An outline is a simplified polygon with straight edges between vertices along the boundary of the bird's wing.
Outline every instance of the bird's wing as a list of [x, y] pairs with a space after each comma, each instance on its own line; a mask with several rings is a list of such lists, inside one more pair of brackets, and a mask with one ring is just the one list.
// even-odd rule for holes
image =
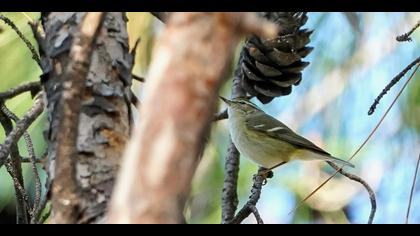
[[281, 122], [273, 117], [268, 115], [261, 112], [260, 114], [256, 114], [250, 118], [247, 118], [245, 122], [248, 129], [253, 130], [259, 132], [265, 132], [269, 136], [273, 138], [282, 140], [296, 146], [297, 148], [308, 149], [323, 155], [330, 156], [330, 154], [325, 151], [314, 144], [312, 142], [297, 134]]

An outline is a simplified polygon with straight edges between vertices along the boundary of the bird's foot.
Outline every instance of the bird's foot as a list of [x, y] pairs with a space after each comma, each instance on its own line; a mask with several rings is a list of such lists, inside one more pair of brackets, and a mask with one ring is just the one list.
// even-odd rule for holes
[[270, 169], [261, 169], [263, 170], [259, 170], [258, 173], [253, 176], [253, 181], [255, 182], [257, 177], [262, 177], [263, 179], [262, 185], [265, 185], [267, 183], [267, 179], [270, 178], [272, 178], [274, 174], [273, 173]]

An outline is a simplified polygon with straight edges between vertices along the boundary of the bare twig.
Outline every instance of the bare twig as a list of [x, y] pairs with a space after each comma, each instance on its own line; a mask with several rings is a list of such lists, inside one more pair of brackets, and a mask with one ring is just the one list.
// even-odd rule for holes
[[[377, 124], [369, 134], [367, 138], [364, 141], [357, 149], [353, 154], [348, 160], [349, 161], [353, 159], [360, 151], [366, 144], [377, 130], [389, 112], [408, 84], [413, 77], [420, 65], [419, 63], [416, 68], [415, 68], [413, 72], [400, 90], [386, 111]], [[296, 210], [308, 199], [312, 196], [321, 188], [333, 178], [340, 171], [337, 171], [328, 178], [320, 185], [303, 199], [299, 203], [293, 210], [288, 213], [290, 214]], [[346, 166], [343, 165], [340, 169], [341, 169]]]
[[353, 174], [351, 174], [345, 171], [335, 164], [331, 162], [327, 162], [327, 163], [340, 173], [345, 176], [354, 181], [358, 182], [364, 186], [367, 191], [368, 192], [371, 203], [371, 209], [370, 214], [368, 220], [368, 224], [372, 224], [375, 215], [376, 209], [376, 199], [375, 194], [371, 187], [360, 177]]
[[418, 21], [416, 25], [408, 32], [404, 34], [400, 35], [396, 37], [396, 40], [400, 42], [409, 41], [413, 40], [412, 39], [410, 36], [420, 25], [420, 21]]
[[[31, 138], [28, 132], [26, 130], [23, 134], [29, 156], [29, 158], [31, 165], [34, 177], [35, 187], [35, 196], [34, 203], [32, 209], [32, 216], [34, 211], [34, 210], [39, 203], [41, 195], [41, 183], [39, 175], [37, 170], [36, 163], [37, 162], [34, 149]], [[1, 106], [1, 108], [2, 112], [17, 123], [18, 121], [19, 123], [19, 118], [5, 106]]]
[[150, 12], [153, 16], [160, 20], [162, 23], [166, 23], [168, 19], [170, 13], [168, 12]]
[[[16, 170], [13, 166], [10, 160], [5, 165], [6, 169], [12, 178], [15, 189], [18, 193], [15, 194], [22, 196], [23, 204], [19, 207], [21, 207], [22, 211], [26, 212], [28, 211], [30, 215], [29, 207], [30, 209], [29, 197], [26, 193], [24, 186], [23, 186], [18, 178], [18, 175], [22, 173], [20, 173], [16, 172]], [[18, 215], [18, 219], [23, 217], [22, 222], [17, 221], [19, 222], [17, 223], [27, 223], [27, 215], [23, 213], [25, 215]], [[21, 213], [20, 213], [18, 210], [18, 214], [23, 214]], [[19, 201], [19, 197], [16, 198], [18, 198], [17, 200]]]
[[382, 91], [377, 97], [374, 102], [371, 106], [368, 112], [368, 115], [372, 115], [383, 96], [397, 83], [398, 83], [401, 78], [414, 66], [420, 62], [420, 57], [418, 57], [405, 68], [389, 82], [389, 83]]
[[228, 114], [227, 109], [224, 110], [214, 115], [213, 120], [213, 121], [217, 121], [226, 119], [228, 118]]
[[[23, 195], [18, 187], [19, 186], [24, 186], [24, 181], [22, 172], [20, 156], [18, 147], [16, 142], [15, 144], [11, 145], [10, 150], [10, 160], [7, 162], [11, 164], [11, 171], [9, 172], [13, 180], [18, 182], [14, 184], [16, 199], [16, 208], [17, 224], [27, 224], [29, 216], [28, 207], [29, 207], [26, 203]], [[7, 136], [12, 132], [13, 128], [12, 120], [2, 111], [5, 109], [0, 109], [0, 122], [4, 129]], [[4, 102], [0, 101], [1, 108], [5, 107]], [[13, 178], [12, 172], [15, 176]]]
[[24, 115], [22, 119], [18, 121], [12, 131], [6, 138], [4, 142], [4, 144], [0, 145], [0, 167], [3, 165], [8, 155], [9, 155], [11, 146], [17, 143], [17, 142], [24, 133], [37, 117], [42, 113], [44, 106], [43, 101], [41, 97], [37, 97], [34, 104], [28, 112]]
[[39, 81], [35, 81], [33, 82], [29, 82], [10, 89], [4, 92], [1, 92], [0, 95], [0, 100], [5, 100], [10, 99], [21, 94], [22, 93], [30, 91], [33, 97], [35, 95], [40, 91], [41, 91], [41, 85]]
[[145, 82], [145, 78], [137, 76], [138, 75], [132, 74], [132, 77], [133, 79], [142, 83]]
[[256, 219], [258, 225], [259, 224], [264, 224], [264, 223], [259, 213], [257, 208], [255, 207], [257, 206], [251, 205], [249, 207], [252, 212], [254, 215]]
[[408, 223], [409, 217], [411, 206], [413, 195], [415, 187], [417, 175], [419, 167], [420, 161], [420, 153], [417, 160], [417, 162], [416, 167], [413, 179], [413, 181], [410, 193], [409, 201], [407, 211], [405, 222], [407, 225]]
[[34, 59], [41, 69], [42, 69], [41, 61], [39, 56], [35, 48], [31, 43], [23, 34], [17, 27], [12, 20], [3, 15], [0, 14], [0, 20], [4, 21], [7, 24], [14, 30], [26, 45], [29, 50], [31, 51], [32, 57]]
[[[254, 181], [249, 199], [242, 208], [233, 218], [229, 223], [234, 224], [238, 224], [240, 223], [252, 213], [254, 213], [258, 223], [262, 222], [262, 220], [259, 216], [259, 213], [255, 214], [255, 211], [256, 205], [260, 197], [262, 188], [266, 180], [264, 176], [257, 174], [254, 177]], [[258, 173], [267, 169], [260, 167], [258, 171]]]
[[130, 100], [130, 101], [135, 107], [139, 107], [140, 103], [140, 101], [131, 89], [130, 88], [128, 92], [128, 96]]
[[75, 170], [75, 164], [77, 133], [79, 121], [79, 116], [81, 108], [81, 102], [85, 86], [85, 82], [91, 61], [92, 50], [92, 46], [97, 36], [105, 14], [102, 12], [90, 12], [85, 15], [80, 27], [80, 33], [74, 41], [70, 51], [70, 60], [63, 75], [64, 80], [62, 96], [60, 102], [60, 108], [61, 120], [58, 128], [57, 147], [55, 177], [52, 189], [52, 203], [54, 212], [52, 221], [55, 223], [76, 223], [79, 203]]

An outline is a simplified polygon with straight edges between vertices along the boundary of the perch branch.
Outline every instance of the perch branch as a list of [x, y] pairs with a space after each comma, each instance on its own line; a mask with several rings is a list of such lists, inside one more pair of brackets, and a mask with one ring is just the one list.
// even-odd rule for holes
[[[256, 209], [256, 205], [260, 197], [262, 188], [266, 180], [264, 176], [258, 174], [254, 176], [254, 181], [249, 199], [242, 208], [233, 218], [229, 223], [232, 224], [238, 224], [240, 223], [252, 213], [254, 214], [256, 218], [258, 223], [262, 223], [263, 222]], [[260, 167], [258, 171], [258, 173], [259, 173], [266, 170], [265, 168]]]

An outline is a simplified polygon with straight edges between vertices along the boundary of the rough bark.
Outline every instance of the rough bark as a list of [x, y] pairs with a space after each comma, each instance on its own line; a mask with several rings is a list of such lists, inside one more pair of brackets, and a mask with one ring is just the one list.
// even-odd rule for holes
[[140, 112], [141, 120], [128, 147], [112, 204], [108, 222], [114, 223], [184, 223], [183, 211], [190, 188], [192, 178], [199, 160], [199, 155], [213, 116], [217, 99], [217, 93], [239, 37], [244, 31], [258, 33], [264, 32], [272, 36], [276, 31], [272, 24], [268, 29], [256, 23], [257, 19], [254, 15], [243, 13], [174, 13], [169, 17], [167, 26], [155, 51], [146, 87], [146, 96]]
[[[126, 30], [126, 19], [124, 13], [107, 13], [100, 33], [93, 47], [91, 62], [82, 97], [76, 145], [75, 164], [75, 178], [80, 200], [77, 217], [78, 223], [87, 223], [100, 222], [103, 218], [113, 187], [125, 143], [129, 135], [130, 105], [127, 92], [131, 84], [131, 71], [133, 59], [129, 53], [128, 38]], [[44, 73], [41, 78], [48, 102], [47, 106], [49, 125], [46, 135], [48, 142], [48, 154], [50, 179], [46, 182], [50, 185], [55, 176], [55, 160], [56, 156], [59, 120], [61, 115], [58, 111], [59, 100], [63, 90], [63, 80], [62, 75], [65, 67], [69, 61], [69, 51], [80, 23], [85, 13], [81, 12], [51, 12], [42, 14], [42, 22], [46, 37], [39, 42]]]

